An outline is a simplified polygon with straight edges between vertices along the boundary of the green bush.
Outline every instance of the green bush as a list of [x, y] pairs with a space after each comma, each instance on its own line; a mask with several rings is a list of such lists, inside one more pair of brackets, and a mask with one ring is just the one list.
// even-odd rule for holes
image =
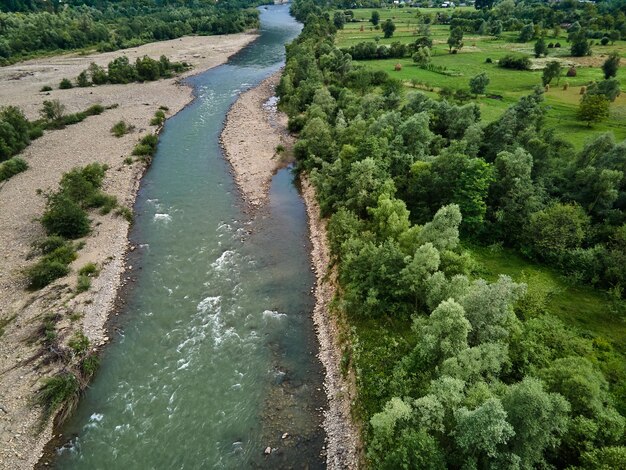
[[98, 369], [100, 362], [99, 358], [96, 353], [87, 353], [80, 363], [80, 368], [84, 378], [88, 379], [92, 377]]
[[68, 342], [69, 347], [71, 348], [76, 355], [81, 355], [85, 354], [88, 350], [90, 346], [90, 342], [88, 338], [81, 332], [76, 332], [72, 338]]
[[123, 136], [124, 135], [129, 133], [134, 130], [134, 126], [127, 124], [126, 122], [122, 120], [113, 125], [111, 129], [111, 133], [118, 138]]
[[58, 194], [49, 201], [48, 207], [40, 221], [49, 235], [59, 235], [71, 239], [82, 237], [89, 233], [90, 227], [90, 223], [86, 211], [69, 197], [62, 194]]
[[79, 274], [77, 281], [76, 293], [81, 293], [87, 291], [91, 286], [91, 280], [88, 276], [80, 275]]
[[67, 78], [63, 78], [60, 83], [59, 85], [59, 89], [69, 89], [73, 88], [72, 82], [68, 79]]
[[29, 287], [32, 289], [40, 289], [46, 286], [55, 280], [68, 274], [70, 269], [64, 264], [57, 261], [51, 261], [44, 258], [28, 269], [26, 273], [29, 280]]
[[164, 111], [160, 110], [158, 110], [153, 117], [150, 122], [150, 125], [159, 126], [161, 126], [164, 122], [166, 118]]
[[25, 160], [17, 157], [14, 157], [0, 164], [0, 182], [6, 180], [15, 175], [26, 170], [29, 167]]
[[153, 134], [148, 134], [142, 138], [132, 151], [132, 154], [138, 156], [151, 156], [155, 153], [158, 142], [158, 137]]
[[121, 216], [127, 221], [127, 222], [132, 223], [133, 219], [133, 214], [131, 209], [127, 207], [124, 206], [117, 208], [116, 215]]
[[91, 82], [90, 82], [86, 71], [83, 71], [77, 76], [76, 81], [78, 86], [81, 87], [87, 87], [91, 85]]
[[76, 404], [80, 390], [79, 382], [76, 376], [70, 372], [62, 372], [55, 376], [47, 379], [46, 378], [42, 387], [38, 392], [36, 397], [38, 402], [44, 409], [44, 416], [47, 418], [59, 409], [63, 410], [58, 418], [62, 421], [67, 417]]
[[44, 86], [40, 89], [40, 92], [47, 92], [52, 91], [52, 87], [51, 87], [48, 85]]
[[99, 270], [96, 264], [91, 262], [85, 264], [78, 272], [79, 275], [94, 277], [98, 275], [99, 274]]
[[499, 60], [498, 65], [499, 67], [517, 70], [530, 70], [531, 62], [529, 58], [525, 56], [518, 56], [510, 54], [507, 54]]

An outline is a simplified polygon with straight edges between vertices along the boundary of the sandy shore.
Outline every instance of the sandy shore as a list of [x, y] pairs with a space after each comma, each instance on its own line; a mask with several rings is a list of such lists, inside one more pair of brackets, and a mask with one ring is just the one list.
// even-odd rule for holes
[[[184, 75], [194, 74], [225, 62], [232, 55], [256, 38], [255, 33], [226, 36], [190, 37], [155, 43], [123, 51], [89, 55], [67, 55], [25, 62], [0, 69], [0, 104], [19, 106], [31, 120], [36, 118], [44, 100], [59, 99], [69, 113], [81, 111], [94, 104], [120, 106], [61, 130], [50, 131], [32, 143], [20, 156], [28, 162], [29, 169], [0, 185], [0, 321], [7, 322], [0, 340], [0, 469], [32, 468], [52, 434], [52, 422], [40, 429], [41, 410], [32, 404], [33, 396], [40, 386], [42, 378], [58, 371], [62, 363], [45, 364], [37, 357], [42, 345], [37, 341], [43, 318], [48, 313], [61, 314], [56, 330], [62, 343], [78, 331], [83, 330], [95, 346], [107, 342], [105, 323], [112, 310], [125, 267], [124, 256], [128, 246], [127, 235], [129, 224], [120, 216], [92, 214], [92, 231], [71, 267], [74, 273], [87, 262], [96, 262], [102, 270], [87, 292], [75, 295], [76, 275], [72, 274], [35, 293], [27, 293], [23, 270], [35, 261], [27, 259], [32, 243], [44, 235], [37, 218], [43, 213], [45, 200], [35, 192], [39, 189], [55, 189], [63, 173], [75, 167], [97, 162], [109, 165], [103, 189], [107, 194], [116, 195], [121, 206], [132, 207], [144, 166], [137, 162], [130, 165], [124, 163], [139, 138], [158, 129], [148, 123], [160, 105], [168, 107], [168, 117], [179, 111], [193, 99], [191, 88], [178, 84], [180, 77], [142, 84], [112, 85], [40, 93], [41, 86], [49, 85], [56, 89], [61, 78], [74, 78], [92, 62], [104, 65], [124, 53], [131, 61], [146, 54], [157, 59], [162, 53], [173, 61], [188, 61], [194, 68]], [[119, 139], [111, 135], [110, 128], [121, 119], [135, 126], [135, 131]]]
[[[321, 217], [314, 189], [306, 177], [301, 177], [302, 193], [307, 210], [312, 248], [312, 266], [316, 274], [315, 297], [316, 301], [313, 318], [320, 347], [319, 357], [325, 369], [324, 386], [328, 400], [328, 408], [324, 414], [323, 425], [327, 435], [326, 452], [328, 469], [357, 469], [361, 458], [360, 434], [351, 417], [351, 404], [356, 395], [353, 380], [342, 375], [340, 365], [341, 359], [340, 322], [329, 310], [329, 305], [334, 296], [335, 288], [334, 273], [329, 273], [330, 255], [327, 244], [326, 223]], [[235, 178], [245, 199], [254, 207], [259, 207], [266, 201], [272, 176], [282, 164], [275, 151], [277, 144], [284, 144], [288, 151], [294, 140], [289, 135], [286, 127], [287, 117], [283, 114], [265, 105], [274, 95], [274, 89], [280, 76], [277, 72], [258, 86], [241, 95], [228, 114], [221, 140], [227, 158], [231, 164]], [[241, 129], [247, 129], [244, 137]]]

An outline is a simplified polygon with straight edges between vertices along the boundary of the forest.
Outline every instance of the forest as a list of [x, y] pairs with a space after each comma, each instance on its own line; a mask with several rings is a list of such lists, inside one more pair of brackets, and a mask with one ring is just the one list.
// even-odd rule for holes
[[[598, 332], [590, 313], [587, 330], [569, 321], [567, 311], [555, 315], [549, 291], [503, 274], [483, 279], [476, 259], [485, 249], [511, 252], [535, 265], [556, 271], [574, 285], [605, 293], [606, 309], [612, 309], [607, 329], [621, 330], [624, 319], [623, 287], [626, 283], [626, 142], [618, 142], [611, 133], [599, 134], [578, 149], [546, 124], [545, 87], [539, 86], [508, 106], [496, 119], [485, 122], [478, 104], [415, 91], [386, 71], [355, 63], [349, 49], [338, 49], [334, 39], [346, 20], [308, 0], [295, 0], [291, 12], [306, 25], [298, 39], [287, 48], [287, 63], [278, 90], [281, 108], [288, 114], [290, 130], [299, 134], [294, 150], [298, 170], [309, 174], [316, 188], [323, 216], [328, 218], [329, 243], [339, 283], [334, 314], [346, 319], [348, 332], [342, 366], [355, 372], [358, 397], [353, 413], [362, 424], [366, 461], [371, 468], [487, 468], [510, 469], [551, 468], [623, 468], [625, 464], [626, 375], [623, 344]], [[594, 20], [578, 9], [561, 12], [560, 7], [534, 6], [501, 27], [522, 30], [536, 11], [557, 24], [577, 14], [580, 29], [574, 32], [589, 41]], [[450, 16], [450, 32], [476, 16], [489, 20], [492, 9]], [[623, 28], [624, 5], [618, 3], [601, 29]], [[601, 80], [591, 89], [590, 96], [610, 88]]]
[[95, 47], [101, 52], [133, 47], [150, 42], [177, 38], [189, 34], [204, 35], [238, 33], [258, 26], [258, 12], [254, 7], [260, 3], [254, 0], [229, 0], [218, 3], [206, 0], [172, 1], [150, 0], [139, 2], [128, 0], [111, 0], [52, 2], [32, 0], [3, 0], [0, 4], [0, 65], [4, 65], [44, 53], [57, 53], [61, 51]]

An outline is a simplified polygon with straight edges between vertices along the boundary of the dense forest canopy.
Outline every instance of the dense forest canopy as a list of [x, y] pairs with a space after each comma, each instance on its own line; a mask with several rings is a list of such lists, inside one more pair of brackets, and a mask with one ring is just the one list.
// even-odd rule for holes
[[0, 13], [0, 64], [13, 62], [30, 55], [47, 51], [68, 50], [96, 46], [101, 51], [109, 51], [134, 46], [153, 41], [171, 39], [190, 34], [204, 35], [238, 33], [258, 26], [258, 12], [253, 7], [263, 2], [244, 0], [228, 0], [217, 3], [210, 0], [144, 0], [140, 1], [120, 0], [69, 1], [61, 2], [9, 0], [1, 2]]
[[[476, 103], [459, 104], [416, 92], [407, 94], [405, 85], [382, 71], [354, 64], [349, 53], [334, 46], [334, 35], [341, 22], [310, 0], [294, 1], [293, 15], [306, 23], [301, 35], [288, 49], [288, 59], [278, 91], [281, 108], [288, 113], [290, 130], [300, 133], [295, 149], [298, 169], [308, 173], [317, 189], [321, 210], [328, 219], [329, 240], [340, 287], [335, 306], [348, 320], [350, 334], [343, 361], [355, 371], [359, 397], [354, 411], [364, 422], [367, 463], [373, 468], [456, 468], [471, 469], [590, 468], [594, 469], [625, 468], [626, 373], [623, 355], [601, 335], [575, 330], [550, 314], [546, 295], [504, 275], [490, 283], [478, 276], [471, 253], [463, 247], [469, 243], [511, 247], [526, 256], [567, 273], [572, 280], [611, 290], [615, 299], [622, 298], [626, 277], [626, 142], [616, 142], [612, 134], [602, 134], [579, 151], [545, 126], [544, 88], [539, 88], [513, 105], [498, 119], [486, 125]], [[582, 14], [580, 24], [589, 25], [593, 19]], [[617, 2], [605, 8], [623, 8]]]

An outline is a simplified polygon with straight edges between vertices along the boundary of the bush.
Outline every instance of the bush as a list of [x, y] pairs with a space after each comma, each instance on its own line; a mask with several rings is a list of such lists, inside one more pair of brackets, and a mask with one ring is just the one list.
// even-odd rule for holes
[[68, 274], [70, 269], [64, 264], [57, 261], [51, 261], [44, 258], [27, 270], [26, 274], [29, 280], [29, 287], [32, 289], [40, 289], [46, 286], [55, 280]]
[[86, 71], [83, 71], [77, 76], [76, 81], [78, 86], [81, 87], [87, 87], [91, 85], [91, 82], [90, 82]]
[[491, 63], [493, 62], [491, 58], [486, 58], [485, 62], [487, 63]]
[[15, 175], [28, 169], [28, 165], [25, 160], [17, 157], [14, 157], [0, 164], [0, 182], [8, 179]]
[[124, 121], [120, 121], [113, 125], [111, 129], [111, 133], [118, 138], [133, 131], [134, 130], [134, 126], [128, 124]]
[[89, 233], [90, 227], [90, 223], [86, 211], [69, 197], [63, 194], [57, 194], [49, 200], [48, 207], [43, 216], [41, 222], [49, 235], [59, 235], [71, 239], [83, 237]]
[[89, 276], [90, 277], [94, 277], [98, 275], [99, 274], [99, 270], [96, 264], [91, 262], [85, 264], [78, 272], [79, 275]]
[[127, 207], [123, 206], [118, 208], [115, 214], [124, 218], [127, 222], [132, 223], [133, 219], [133, 213], [131, 209]]
[[158, 137], [153, 134], [145, 135], [135, 147], [132, 152], [133, 155], [140, 156], [152, 156], [155, 152], [158, 141]]
[[150, 125], [157, 126], [161, 126], [164, 122], [166, 118], [164, 111], [160, 110], [157, 110], [154, 116], [150, 121]]
[[601, 45], [606, 46], [610, 41], [610, 39], [608, 37], [604, 36], [603, 38], [602, 36], [601, 42], [600, 40]]
[[43, 406], [44, 410], [44, 416], [48, 419], [58, 408], [62, 410], [59, 416], [59, 420], [62, 421], [67, 418], [77, 402], [80, 389], [79, 382], [76, 376], [70, 372], [61, 372], [56, 376], [46, 379], [42, 387], [38, 392], [36, 397], [39, 404]]
[[80, 366], [81, 372], [84, 378], [87, 379], [91, 378], [94, 375], [98, 368], [100, 363], [99, 358], [96, 353], [88, 353], [82, 360]]
[[560, 48], [561, 46], [562, 45], [558, 42], [556, 42], [554, 46], [556, 48]]
[[72, 82], [68, 79], [67, 78], [63, 78], [60, 83], [59, 85], [59, 89], [69, 89], [73, 88]]
[[73, 350], [75, 354], [80, 355], [84, 354], [89, 350], [90, 343], [89, 339], [81, 332], [76, 332], [72, 338], [68, 342], [68, 346]]
[[47, 85], [45, 86], [43, 86], [40, 90], [40, 92], [47, 92], [52, 91], [52, 87]]
[[499, 61], [498, 65], [503, 68], [513, 69], [518, 70], [530, 70], [531, 62], [529, 58], [525, 56], [518, 56], [509, 54], [502, 57]]

